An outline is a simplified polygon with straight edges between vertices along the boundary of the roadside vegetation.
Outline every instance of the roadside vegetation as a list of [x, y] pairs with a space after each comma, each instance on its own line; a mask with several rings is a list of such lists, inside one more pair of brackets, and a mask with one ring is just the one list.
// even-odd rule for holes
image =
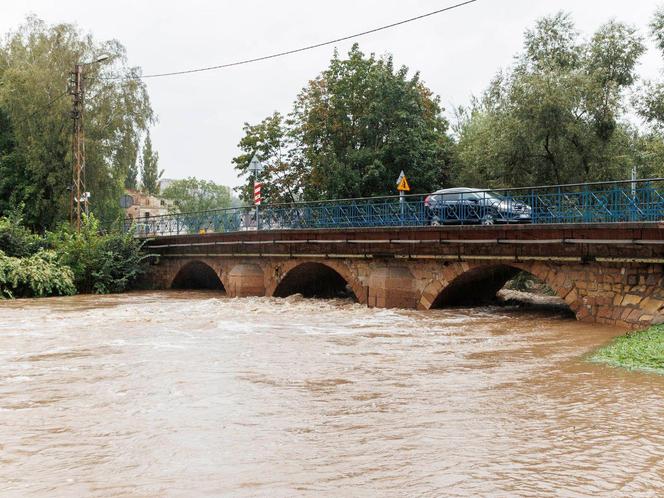
[[[335, 53], [328, 66], [299, 93], [287, 115], [278, 110], [258, 123], [246, 123], [239, 147], [242, 153], [233, 160], [238, 173], [247, 179], [239, 191], [245, 201], [251, 200], [253, 177], [248, 170], [249, 161], [256, 153], [265, 167], [259, 176], [266, 198], [272, 201], [312, 200], [395, 194], [393, 183], [402, 168], [408, 176], [413, 193], [428, 193], [439, 188], [457, 186], [499, 189], [522, 186], [628, 179], [634, 165], [640, 178], [664, 175], [664, 82], [640, 80], [638, 63], [647, 49], [646, 34], [619, 20], [608, 21], [591, 34], [579, 33], [570, 14], [559, 13], [540, 19], [524, 33], [523, 47], [509, 67], [500, 68], [481, 94], [472, 97], [469, 104], [446, 111], [441, 104], [441, 98], [425, 82], [423, 76], [405, 66], [398, 66], [390, 55], [380, 57], [362, 52], [357, 44], [345, 55]], [[655, 12], [648, 33], [660, 54], [664, 55], [664, 8]]]
[[97, 220], [92, 216], [85, 218], [80, 234], [65, 225], [42, 235], [35, 234], [23, 226], [21, 216], [15, 213], [10, 216], [0, 218], [0, 298], [41, 297], [56, 295], [70, 295], [78, 293], [109, 293], [120, 292], [130, 289], [144, 270], [147, 256], [142, 253], [142, 243], [130, 233], [102, 233]]
[[664, 375], [664, 325], [655, 325], [645, 330], [634, 332], [630, 332], [613, 340], [609, 345], [600, 349], [591, 356], [591, 360], [629, 369], [651, 371]]

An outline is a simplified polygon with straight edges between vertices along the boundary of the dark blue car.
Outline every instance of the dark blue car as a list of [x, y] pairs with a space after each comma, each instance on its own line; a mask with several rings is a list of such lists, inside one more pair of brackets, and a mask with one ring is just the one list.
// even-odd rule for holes
[[531, 215], [532, 211], [531, 207], [520, 201], [489, 191], [477, 189], [459, 187], [439, 190], [426, 197], [424, 202], [427, 219], [430, 225], [451, 224], [473, 224], [492, 225], [498, 223], [530, 223], [532, 219]]

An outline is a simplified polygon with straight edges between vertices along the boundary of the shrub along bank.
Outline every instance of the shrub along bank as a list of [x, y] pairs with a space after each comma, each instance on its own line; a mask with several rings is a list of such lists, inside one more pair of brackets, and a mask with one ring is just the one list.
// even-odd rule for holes
[[30, 256], [19, 258], [5, 255], [4, 251], [0, 251], [0, 298], [30, 297], [40, 297], [52, 295], [71, 295], [76, 293], [76, 288], [74, 284], [74, 275], [70, 268], [59, 263], [55, 252], [42, 250]]
[[642, 331], [632, 332], [614, 339], [611, 344], [596, 351], [592, 356], [591, 360], [631, 369], [646, 370], [664, 374], [664, 325], [656, 325]]
[[142, 252], [142, 243], [130, 233], [112, 232], [103, 234], [96, 219], [91, 216], [85, 219], [80, 233], [64, 226], [55, 231], [40, 235], [32, 233], [22, 225], [20, 216], [14, 214], [0, 219], [0, 298], [31, 297], [41, 297], [55, 295], [71, 295], [77, 293], [109, 293], [120, 292], [130, 289], [144, 270], [147, 258]]

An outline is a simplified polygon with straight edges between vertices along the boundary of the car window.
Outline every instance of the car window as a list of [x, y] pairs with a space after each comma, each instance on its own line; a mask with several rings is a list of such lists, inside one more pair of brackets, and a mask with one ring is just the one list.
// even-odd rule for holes
[[453, 201], [458, 201], [460, 197], [460, 193], [445, 193], [440, 196], [442, 201], [448, 202]]
[[491, 199], [499, 202], [505, 200], [505, 197], [501, 195], [494, 192], [486, 192], [487, 197]]
[[484, 201], [489, 202], [499, 202], [502, 200], [500, 196], [492, 192], [472, 192], [464, 194], [464, 199], [471, 199]]

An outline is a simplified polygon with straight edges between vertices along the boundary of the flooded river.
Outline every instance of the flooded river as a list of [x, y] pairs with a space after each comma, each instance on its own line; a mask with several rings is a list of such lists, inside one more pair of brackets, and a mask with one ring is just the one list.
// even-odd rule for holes
[[257, 298], [228, 299], [207, 293], [165, 292], [98, 297], [86, 296], [0, 303], [0, 496], [397, 496], [661, 496], [664, 492], [664, 376], [630, 372], [585, 362], [584, 355], [623, 331], [582, 324], [556, 314], [499, 308], [416, 311], [370, 309], [344, 301]]

